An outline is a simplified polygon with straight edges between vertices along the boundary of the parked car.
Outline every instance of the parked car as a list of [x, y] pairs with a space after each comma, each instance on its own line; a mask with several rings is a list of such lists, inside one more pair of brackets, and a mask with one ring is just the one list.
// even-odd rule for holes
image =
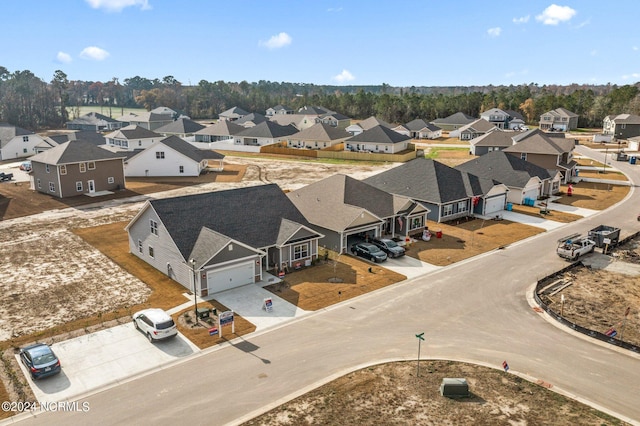
[[28, 172], [32, 170], [32, 166], [31, 161], [25, 161], [20, 164], [19, 169], [24, 171]]
[[151, 343], [153, 342], [173, 337], [178, 333], [176, 324], [168, 313], [161, 309], [157, 308], [150, 308], [138, 312], [133, 315], [133, 322], [136, 329], [144, 333]]
[[351, 252], [356, 255], [370, 260], [377, 263], [385, 261], [387, 258], [387, 254], [375, 245], [371, 243], [361, 243], [352, 245]]
[[400, 246], [394, 241], [390, 239], [373, 239], [371, 242], [382, 250], [386, 253], [388, 257], [393, 258], [401, 257], [405, 255], [405, 251], [404, 247]]
[[51, 348], [47, 345], [42, 343], [38, 343], [20, 349], [20, 358], [22, 362], [29, 371], [31, 376], [35, 380], [41, 378], [61, 373], [61, 363]]

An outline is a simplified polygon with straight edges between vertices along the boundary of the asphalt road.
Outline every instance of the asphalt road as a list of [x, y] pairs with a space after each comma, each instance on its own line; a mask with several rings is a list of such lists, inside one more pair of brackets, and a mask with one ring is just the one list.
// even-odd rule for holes
[[[628, 199], [605, 212], [516, 244], [340, 304], [275, 329], [234, 341], [232, 345], [211, 349], [159, 372], [139, 377], [81, 399], [78, 411], [59, 410], [30, 417], [20, 416], [23, 425], [48, 425], [197, 424], [236, 424], [345, 373], [366, 365], [392, 360], [416, 359], [418, 346], [415, 334], [425, 332], [426, 341], [422, 344], [421, 359], [449, 359], [473, 362], [498, 368], [507, 359], [513, 373], [549, 383], [555, 390], [572, 396], [635, 424], [640, 424], [640, 356], [573, 334], [533, 310], [527, 300], [535, 281], [567, 265], [555, 255], [556, 240], [566, 234], [586, 231], [600, 224], [611, 224], [621, 227], [623, 237], [640, 229], [636, 217], [640, 210], [640, 193], [636, 191]], [[640, 167], [622, 163], [616, 165], [639, 183]]]

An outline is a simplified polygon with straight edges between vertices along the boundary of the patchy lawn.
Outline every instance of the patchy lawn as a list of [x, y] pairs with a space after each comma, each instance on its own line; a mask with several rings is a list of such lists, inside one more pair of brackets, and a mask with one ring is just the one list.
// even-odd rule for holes
[[569, 223], [583, 218], [583, 216], [557, 210], [553, 209], [553, 202], [549, 205], [548, 213], [544, 214], [541, 213], [541, 208], [521, 205], [513, 205], [511, 210], [517, 213], [525, 214], [536, 217], [542, 217], [546, 219], [555, 221], [563, 223]]
[[[615, 204], [625, 198], [630, 189], [628, 185], [614, 185], [603, 183], [582, 181], [573, 185], [573, 194], [571, 197], [567, 196], [563, 196], [559, 199], [555, 200], [554, 203], [569, 205], [596, 210], [603, 210]], [[566, 195], [566, 187], [564, 190]]]

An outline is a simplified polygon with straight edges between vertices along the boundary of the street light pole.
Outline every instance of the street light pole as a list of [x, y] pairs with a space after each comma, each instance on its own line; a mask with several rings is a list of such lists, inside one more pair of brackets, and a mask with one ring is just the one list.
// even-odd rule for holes
[[606, 164], [608, 151], [608, 147], [606, 147], [605, 150], [604, 162], [603, 167], [603, 174], [606, 173]]
[[191, 267], [193, 275], [193, 283], [194, 303], [194, 307], [195, 319], [196, 323], [198, 322], [197, 299], [196, 282], [197, 278], [195, 266], [195, 258], [194, 260], [193, 258], [189, 260]]

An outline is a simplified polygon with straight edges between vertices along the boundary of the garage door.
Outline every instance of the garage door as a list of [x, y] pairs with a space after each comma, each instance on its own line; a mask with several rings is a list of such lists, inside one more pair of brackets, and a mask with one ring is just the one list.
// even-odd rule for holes
[[523, 197], [523, 199], [526, 198], [537, 200], [539, 195], [539, 190], [537, 187], [525, 191]]
[[504, 210], [505, 204], [505, 194], [500, 196], [491, 198], [486, 200], [485, 211], [485, 215], [497, 212]]
[[207, 272], [208, 294], [210, 295], [213, 293], [219, 292], [254, 282], [254, 262], [250, 262], [225, 268]]

